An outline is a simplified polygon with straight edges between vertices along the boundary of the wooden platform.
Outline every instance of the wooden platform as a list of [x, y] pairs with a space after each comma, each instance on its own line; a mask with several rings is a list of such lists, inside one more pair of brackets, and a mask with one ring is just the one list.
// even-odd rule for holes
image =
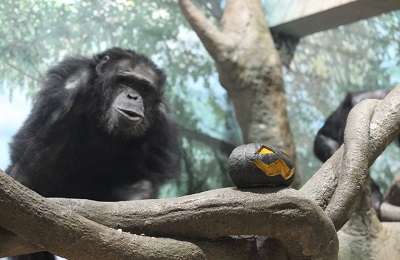
[[266, 8], [267, 17], [268, 23], [272, 30], [297, 38], [301, 37], [347, 24], [355, 22], [385, 13], [400, 9], [400, 0], [280, 0], [271, 2], [271, 8]]

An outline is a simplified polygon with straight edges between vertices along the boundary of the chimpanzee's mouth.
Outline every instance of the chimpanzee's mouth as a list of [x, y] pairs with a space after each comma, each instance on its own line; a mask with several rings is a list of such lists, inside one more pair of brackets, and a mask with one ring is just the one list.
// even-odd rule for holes
[[119, 113], [128, 119], [132, 121], [141, 121], [143, 119], [144, 115], [131, 110], [119, 108], [115, 108], [117, 111]]

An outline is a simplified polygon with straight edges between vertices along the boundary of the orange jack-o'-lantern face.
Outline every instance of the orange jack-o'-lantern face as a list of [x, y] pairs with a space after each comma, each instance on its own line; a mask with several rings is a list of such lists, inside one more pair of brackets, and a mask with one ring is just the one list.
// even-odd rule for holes
[[235, 148], [230, 156], [229, 161], [229, 173], [235, 185], [239, 187], [258, 186], [264, 185], [269, 186], [288, 186], [292, 183], [294, 175], [294, 167], [292, 159], [279, 149], [268, 145], [256, 143], [244, 145]]
[[263, 145], [256, 153], [256, 158], [251, 161], [256, 164], [266, 175], [271, 176], [281, 175], [285, 180], [289, 179], [294, 173], [294, 169], [290, 158], [283, 152], [279, 150], [275, 151], [276, 149], [269, 148]]

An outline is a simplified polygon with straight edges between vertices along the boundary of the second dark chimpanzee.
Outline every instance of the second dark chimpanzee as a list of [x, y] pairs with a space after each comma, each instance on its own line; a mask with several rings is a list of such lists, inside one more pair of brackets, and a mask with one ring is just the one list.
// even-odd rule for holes
[[[166, 180], [179, 174], [179, 152], [180, 146], [177, 126], [168, 115], [163, 95], [165, 76], [148, 58], [133, 51], [116, 48], [112, 48], [91, 58], [82, 57], [68, 58], [49, 70], [47, 80], [37, 96], [31, 113], [11, 143], [11, 163], [6, 172], [24, 185], [46, 197], [82, 198], [103, 201], [111, 201], [153, 198], [157, 195], [159, 186]], [[48, 259], [43, 253], [20, 257], [19, 259]]]
[[[346, 97], [336, 110], [328, 117], [324, 125], [318, 132], [314, 142], [314, 153], [320, 160], [324, 162], [330, 158], [343, 143], [344, 134], [347, 118], [350, 111], [355, 105], [365, 99], [383, 99], [389, 91], [387, 90], [378, 90], [370, 91], [365, 90], [361, 91], [356, 91], [347, 93]], [[377, 212], [379, 217], [380, 212], [379, 208], [382, 201], [382, 195], [378, 186], [371, 177], [370, 179], [371, 187], [371, 194], [373, 206]]]

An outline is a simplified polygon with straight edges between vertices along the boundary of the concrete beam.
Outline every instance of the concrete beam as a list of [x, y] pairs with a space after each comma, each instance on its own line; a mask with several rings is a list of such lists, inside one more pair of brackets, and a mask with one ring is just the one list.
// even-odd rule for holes
[[[400, 0], [281, 0], [276, 2], [270, 10], [266, 9], [267, 18], [269, 25], [273, 31], [293, 37], [298, 38], [318, 32], [338, 27], [338, 26], [352, 23], [388, 12], [400, 9]], [[271, 17], [268, 16], [270, 12]]]

